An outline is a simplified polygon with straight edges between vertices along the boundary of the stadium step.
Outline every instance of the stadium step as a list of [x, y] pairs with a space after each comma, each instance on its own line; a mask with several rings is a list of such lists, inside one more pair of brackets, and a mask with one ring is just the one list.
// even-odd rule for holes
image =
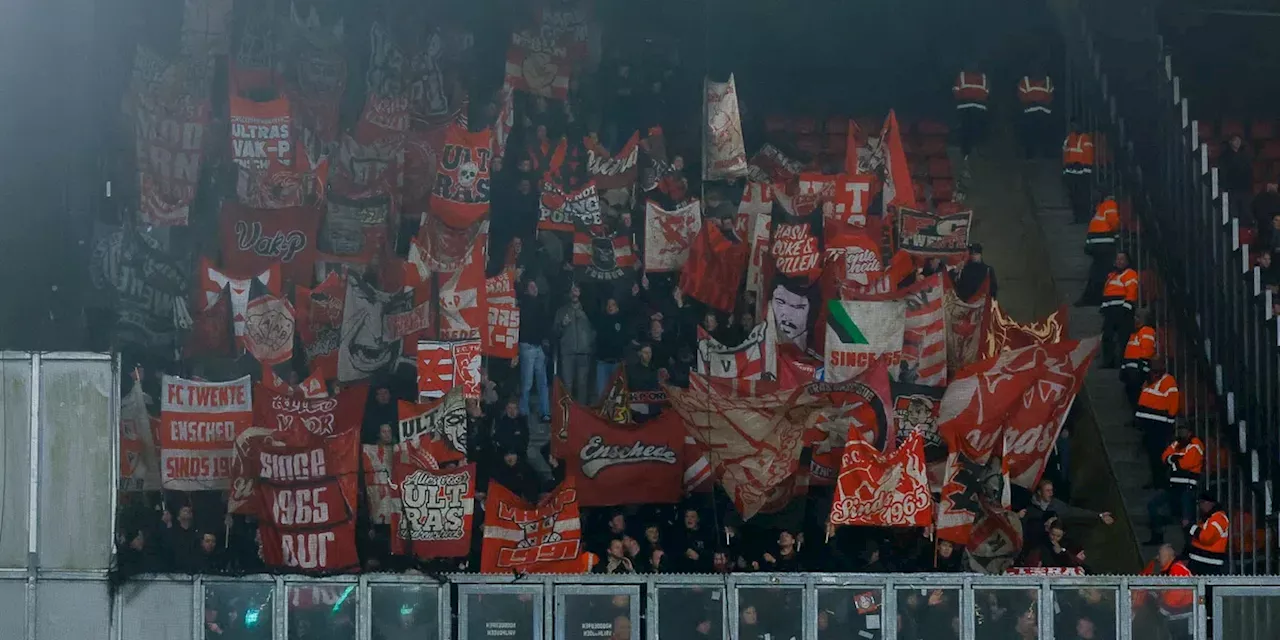
[[[1105, 557], [1089, 553], [1094, 562], [1106, 561], [1106, 570], [1135, 573], [1149, 552], [1138, 545], [1149, 537], [1146, 505], [1153, 492], [1143, 488], [1150, 480], [1150, 472], [1140, 433], [1131, 425], [1132, 413], [1115, 369], [1104, 369], [1095, 359], [1080, 399], [1072, 435], [1073, 493], [1082, 506], [1124, 514], [1105, 536], [1116, 548], [1109, 548]], [[1074, 223], [1061, 179], [1060, 167], [1056, 159], [1019, 162], [1020, 173], [1031, 203], [1033, 221], [1040, 236], [1039, 242], [1028, 246], [1033, 252], [1037, 249], [1049, 273], [1054, 305], [1065, 305], [1068, 311], [1068, 325], [1072, 338], [1100, 335], [1102, 323], [1097, 307], [1073, 307], [1085, 287], [1090, 260], [1083, 252], [1085, 225]], [[1099, 459], [1106, 464], [1093, 466]]]

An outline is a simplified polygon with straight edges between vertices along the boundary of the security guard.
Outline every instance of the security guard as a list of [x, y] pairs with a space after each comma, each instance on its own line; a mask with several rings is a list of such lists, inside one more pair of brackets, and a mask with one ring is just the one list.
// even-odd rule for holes
[[1100, 311], [1103, 317], [1102, 336], [1102, 368], [1117, 368], [1118, 364], [1117, 357], [1120, 353], [1120, 345], [1133, 331], [1133, 320], [1138, 298], [1138, 275], [1129, 265], [1128, 254], [1123, 251], [1117, 251], [1114, 261], [1114, 268], [1108, 275], [1103, 287]]
[[1063, 144], [1063, 177], [1075, 222], [1079, 224], [1088, 220], [1088, 206], [1092, 182], [1092, 171], [1094, 163], [1095, 149], [1091, 134], [1080, 132], [1078, 124], [1073, 119], [1069, 126], [1069, 132]]
[[1150, 362], [1157, 354], [1155, 329], [1150, 326], [1148, 310], [1140, 310], [1135, 316], [1135, 329], [1129, 338], [1124, 349], [1120, 373], [1120, 378], [1125, 388], [1126, 396], [1131, 404], [1135, 406], [1144, 381], [1150, 369]]
[[1020, 124], [1022, 140], [1027, 158], [1032, 159], [1045, 148], [1053, 120], [1052, 115], [1054, 88], [1051, 78], [1045, 73], [1034, 73], [1022, 77], [1018, 85], [1018, 96], [1022, 109]]
[[1190, 428], [1185, 423], [1178, 425], [1175, 439], [1165, 449], [1161, 456], [1168, 476], [1168, 485], [1150, 500], [1148, 507], [1151, 536], [1146, 545], [1163, 544], [1164, 529], [1173, 521], [1179, 522], [1182, 528], [1188, 527], [1194, 514], [1194, 498], [1203, 469], [1205, 451], [1203, 442], [1191, 433]]
[[[1175, 640], [1184, 640], [1192, 637], [1190, 625], [1193, 620], [1195, 598], [1194, 589], [1161, 589], [1134, 592], [1133, 607], [1135, 612], [1141, 610], [1150, 599], [1154, 601], [1166, 623], [1170, 639]], [[1165, 544], [1161, 546], [1155, 559], [1146, 566], [1140, 575], [1157, 575], [1175, 577], [1190, 577], [1194, 575], [1185, 562], [1178, 560], [1173, 546]]]
[[1141, 431], [1144, 444], [1149, 456], [1153, 486], [1159, 486], [1164, 480], [1164, 465], [1162, 455], [1167, 443], [1172, 439], [1175, 423], [1181, 404], [1180, 391], [1173, 376], [1165, 372], [1165, 367], [1163, 361], [1155, 360], [1151, 364], [1147, 380], [1140, 393], [1134, 415], [1134, 425]]
[[1225, 572], [1229, 538], [1230, 524], [1228, 517], [1211, 494], [1206, 492], [1201, 494], [1198, 504], [1201, 519], [1189, 529], [1190, 547], [1187, 554], [1191, 570], [1197, 575], [1217, 575]]
[[1096, 207], [1094, 217], [1089, 221], [1084, 250], [1092, 259], [1085, 290], [1075, 305], [1080, 307], [1097, 305], [1100, 301], [1102, 288], [1109, 270], [1115, 259], [1120, 224], [1117, 204], [1113, 195], [1107, 195]]
[[987, 74], [973, 71], [960, 71], [952, 89], [961, 126], [961, 150], [966, 160], [974, 145], [980, 141], [986, 129], [989, 93]]

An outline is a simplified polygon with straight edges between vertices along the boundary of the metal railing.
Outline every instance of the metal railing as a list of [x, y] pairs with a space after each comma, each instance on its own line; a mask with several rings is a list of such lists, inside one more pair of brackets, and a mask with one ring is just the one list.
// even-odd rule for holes
[[[1232, 214], [1230, 196], [1219, 188], [1217, 170], [1209, 166], [1206, 142], [1201, 141], [1179, 78], [1159, 36], [1146, 43], [1112, 41], [1092, 28], [1078, 2], [1055, 2], [1065, 45], [1067, 77], [1067, 116], [1095, 135], [1099, 167], [1094, 176], [1099, 190], [1117, 192], [1133, 213], [1121, 237], [1142, 276], [1141, 295], [1158, 327], [1161, 353], [1181, 387], [1187, 411], [1184, 419], [1207, 445], [1204, 489], [1216, 494], [1232, 518], [1229, 572], [1237, 574], [1271, 574], [1280, 569], [1275, 547], [1272, 483], [1280, 453], [1280, 440], [1274, 428], [1280, 421], [1280, 328], [1272, 314], [1272, 295], [1261, 286], [1261, 271], [1249, 264], [1249, 249], [1239, 243], [1240, 220]], [[1105, 60], [1099, 42], [1107, 41], [1127, 55]], [[1108, 8], [1090, 5], [1094, 16]], [[1132, 58], [1133, 49], [1150, 54]]]
[[[1096, 637], [1122, 640], [1163, 638], [1269, 640], [1280, 634], [1280, 579], [1230, 577], [1177, 579], [1161, 577], [1081, 576], [993, 576], [942, 574], [799, 574], [563, 576], [448, 576], [372, 575], [320, 579], [269, 575], [229, 578], [199, 576], [149, 577], [124, 584], [107, 601], [105, 577], [99, 573], [64, 573], [42, 575], [39, 608], [28, 616], [40, 622], [30, 634], [4, 635], [8, 638], [96, 637], [117, 640], [213, 640], [226, 637], [259, 640], [323, 637], [335, 640], [412, 637], [427, 640], [498, 638], [567, 640], [594, 637], [636, 640], [757, 638], [763, 631], [780, 640], [829, 640], [864, 637], [870, 640], [1071, 638], [1081, 618], [1088, 618]], [[0, 573], [0, 615], [34, 609], [37, 603], [21, 577]], [[1192, 607], [1161, 614], [1162, 595], [1182, 596]]]

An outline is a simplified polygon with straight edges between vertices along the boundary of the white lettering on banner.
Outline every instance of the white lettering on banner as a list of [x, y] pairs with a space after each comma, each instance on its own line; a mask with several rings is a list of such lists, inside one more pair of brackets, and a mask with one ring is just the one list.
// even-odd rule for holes
[[403, 480], [401, 487], [401, 503], [404, 516], [401, 520], [401, 537], [416, 541], [461, 540], [465, 535], [465, 518], [466, 512], [464, 500], [469, 488], [470, 475], [465, 473], [438, 476], [422, 471], [417, 471]]
[[232, 131], [233, 160], [240, 168], [266, 170], [270, 168], [273, 156], [276, 162], [286, 166], [291, 165], [291, 148], [288, 118], [257, 118], [242, 116], [232, 116]]
[[334, 532], [313, 533], [284, 534], [281, 539], [283, 555], [286, 566], [304, 569], [319, 569], [327, 567], [327, 562], [329, 546], [337, 541]]
[[195, 409], [218, 409], [228, 411], [240, 411], [251, 410], [246, 385], [239, 382], [216, 386], [203, 383], [187, 383], [175, 378], [169, 377], [166, 386], [165, 400], [162, 410], [173, 410], [180, 407]]
[[[174, 490], [196, 490], [207, 488], [212, 479], [221, 479], [230, 477], [233, 457], [229, 451], [205, 452], [176, 449], [161, 449], [161, 463], [164, 471], [163, 478]], [[178, 489], [176, 483], [180, 481], [189, 481], [194, 483], [191, 489]]]
[[266, 452], [261, 452], [259, 458], [261, 469], [261, 478], [270, 480], [287, 481], [312, 479], [327, 476], [324, 449], [315, 449], [308, 452], [304, 452], [289, 454], [277, 454]]
[[638, 440], [631, 445], [611, 445], [605, 444], [603, 437], [597, 435], [590, 438], [580, 451], [582, 474], [588, 478], [594, 478], [604, 469], [614, 465], [649, 462], [668, 464], [675, 464], [677, 460], [676, 452], [667, 446], [646, 444]]
[[303, 232], [296, 230], [288, 231], [278, 230], [273, 234], [269, 236], [264, 235], [262, 224], [256, 221], [252, 222], [238, 220], [235, 226], [236, 242], [237, 249], [241, 251], [251, 251], [258, 256], [270, 258], [278, 258], [281, 262], [290, 263], [307, 245], [308, 240]]
[[902, 358], [902, 351], [879, 353], [860, 351], [855, 351], [833, 348], [827, 366], [837, 367], [868, 368], [878, 362], [883, 362], [886, 367], [893, 367], [898, 365]]
[[276, 492], [273, 513], [276, 523], [281, 526], [298, 526], [316, 524], [323, 524], [329, 522], [329, 505], [325, 503], [322, 495], [326, 488], [322, 487], [315, 488], [285, 489]]
[[218, 422], [190, 421], [176, 420], [170, 424], [170, 436], [173, 441], [206, 442], [225, 442], [234, 441], [237, 436], [234, 421]]
[[897, 484], [888, 484], [877, 488], [872, 499], [866, 500], [846, 497], [833, 503], [831, 518], [836, 521], [844, 522], [856, 519], [864, 520], [873, 519], [889, 522], [899, 522], [914, 519], [916, 514], [934, 508], [932, 497], [925, 488], [919, 487], [912, 494], [902, 495], [897, 492]]

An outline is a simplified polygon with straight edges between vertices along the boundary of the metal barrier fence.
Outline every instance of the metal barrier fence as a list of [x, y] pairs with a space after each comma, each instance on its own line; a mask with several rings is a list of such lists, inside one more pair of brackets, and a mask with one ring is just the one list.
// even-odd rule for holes
[[[530, 576], [518, 580], [505, 576], [450, 575], [440, 577], [376, 575], [322, 579], [262, 575], [239, 578], [195, 577], [150, 577], [125, 583], [108, 602], [105, 578], [99, 574], [48, 574], [39, 580], [41, 625], [29, 636], [7, 624], [22, 619], [25, 581], [0, 573], [0, 636], [17, 639], [108, 638], [112, 640], [281, 640], [454, 639], [573, 640], [591, 638], [622, 640], [769, 638], [773, 640], [951, 640], [1044, 640], [1087, 637], [1122, 640], [1202, 639], [1269, 640], [1280, 635], [1280, 580], [1225, 578], [971, 576], [951, 574], [753, 574], [739, 575]], [[1170, 593], [1196, 603], [1182, 615], [1163, 615], [1156, 607]]]
[[[1141, 276], [1141, 295], [1156, 322], [1169, 372], [1179, 381], [1187, 411], [1184, 419], [1206, 444], [1205, 488], [1218, 496], [1232, 519], [1229, 571], [1236, 574], [1273, 574], [1280, 566], [1276, 552], [1272, 483], [1280, 450], [1280, 369], [1280, 328], [1272, 314], [1272, 295], [1261, 286], [1261, 271], [1249, 264], [1249, 251], [1239, 243], [1240, 220], [1232, 212], [1229, 195], [1219, 189], [1217, 170], [1209, 166], [1207, 145], [1200, 140], [1178, 77], [1158, 35], [1149, 42], [1106, 40], [1117, 50], [1146, 52], [1136, 59], [1104, 60], [1097, 42], [1108, 38], [1091, 29], [1080, 2], [1056, 2], [1066, 50], [1066, 114], [1097, 139], [1098, 167], [1094, 176], [1099, 190], [1115, 192], [1132, 208], [1132, 219], [1121, 235]], [[1096, 22], [1109, 9], [1104, 2], [1087, 6]]]

